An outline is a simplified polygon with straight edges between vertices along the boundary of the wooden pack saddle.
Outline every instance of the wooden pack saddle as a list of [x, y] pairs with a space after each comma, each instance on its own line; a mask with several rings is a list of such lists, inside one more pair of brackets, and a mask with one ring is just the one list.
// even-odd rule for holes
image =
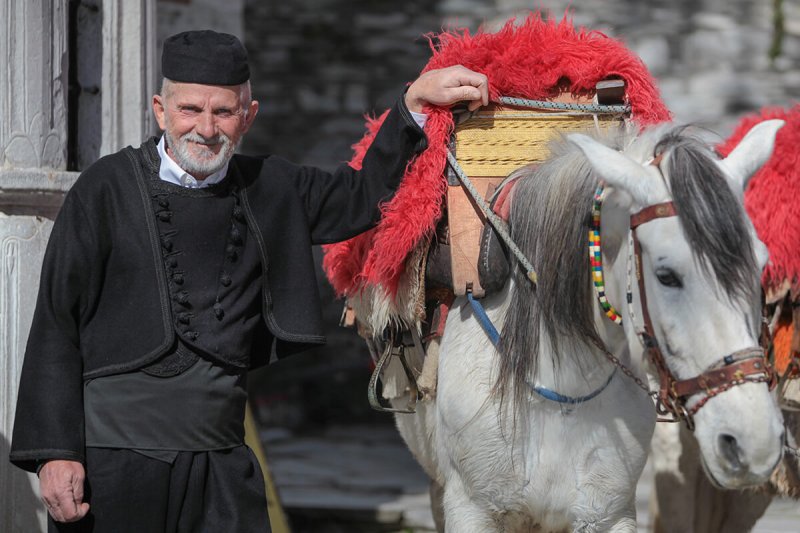
[[[491, 105], [471, 114], [456, 115], [456, 124], [451, 147], [457, 161], [483, 198], [489, 199], [499, 184], [513, 171], [525, 165], [545, 160], [549, 155], [548, 143], [559, 134], [584, 131], [619, 123], [621, 116], [597, 115], [507, 106]], [[494, 257], [502, 247], [495, 242], [491, 252], [485, 248], [491, 245], [491, 229], [478, 206], [452, 170], [447, 169], [448, 189], [446, 200], [446, 215], [439, 224], [426, 267], [428, 288], [450, 288], [456, 296], [464, 296], [468, 290], [477, 298], [485, 296], [487, 288], [502, 286], [507, 270], [500, 265], [504, 259]], [[577, 96], [567, 92], [550, 100], [563, 103], [617, 105], [623, 104], [625, 84], [623, 80], [608, 80], [597, 83], [595, 95]]]

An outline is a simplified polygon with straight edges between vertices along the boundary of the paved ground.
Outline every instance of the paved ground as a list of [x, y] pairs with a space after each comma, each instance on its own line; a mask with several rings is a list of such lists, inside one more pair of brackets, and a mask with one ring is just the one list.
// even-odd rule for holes
[[[428, 500], [428, 482], [392, 426], [364, 427], [355, 426], [335, 427], [322, 434], [311, 436], [293, 436], [280, 431], [267, 431], [262, 434], [274, 477], [295, 533], [429, 533], [434, 531]], [[776, 499], [754, 529], [754, 533], [779, 533], [800, 532], [800, 502]], [[648, 532], [648, 501], [653, 478], [645, 473], [637, 489], [637, 509], [640, 533]]]

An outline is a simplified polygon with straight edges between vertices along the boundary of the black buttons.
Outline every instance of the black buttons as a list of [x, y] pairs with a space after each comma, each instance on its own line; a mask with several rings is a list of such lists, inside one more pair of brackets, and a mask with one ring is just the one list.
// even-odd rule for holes
[[173, 295], [173, 299], [178, 303], [182, 305], [186, 305], [187, 304], [189, 299], [188, 296], [188, 292], [186, 291], [181, 291]]
[[237, 227], [236, 226], [232, 226], [230, 233], [230, 238], [233, 244], [240, 245], [242, 244], [242, 237], [241, 233]]

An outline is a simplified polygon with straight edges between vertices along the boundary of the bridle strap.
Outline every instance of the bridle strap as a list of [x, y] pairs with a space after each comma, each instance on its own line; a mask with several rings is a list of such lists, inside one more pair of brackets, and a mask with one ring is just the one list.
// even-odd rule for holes
[[747, 376], [765, 374], [768, 370], [763, 357], [763, 351], [757, 347], [740, 351], [739, 353], [746, 354], [745, 358], [729, 364], [709, 370], [694, 378], [673, 382], [672, 391], [677, 398], [685, 398], [697, 393], [705, 392], [709, 394], [715, 389], [732, 382], [744, 380]]
[[[767, 381], [772, 388], [774, 381], [774, 371], [768, 363], [761, 348], [748, 348], [727, 356], [717, 365], [696, 377], [685, 380], [677, 380], [670, 371], [658, 344], [648, 309], [643, 270], [641, 248], [635, 229], [642, 224], [660, 218], [676, 216], [677, 212], [672, 202], [665, 202], [647, 207], [631, 216], [630, 224], [633, 240], [636, 271], [644, 329], [641, 334], [647, 352], [659, 375], [659, 389], [657, 399], [657, 410], [659, 415], [672, 415], [673, 418], [661, 418], [662, 421], [677, 421], [683, 419], [691, 431], [694, 427], [693, 416], [710, 398], [727, 389], [751, 381]], [[689, 411], [685, 405], [687, 399], [697, 393], [705, 393], [706, 397]]]
[[631, 216], [630, 223], [631, 230], [635, 230], [639, 226], [655, 219], [677, 216], [677, 212], [672, 201], [662, 202], [664, 203], [655, 204], [645, 208]]
[[636, 234], [632, 229], [634, 249], [634, 256], [644, 330], [640, 333], [646, 351], [658, 374], [659, 380], [659, 389], [657, 397], [657, 410], [659, 415], [672, 414], [674, 420], [685, 419], [691, 430], [692, 425], [685, 410], [679, 412], [676, 402], [677, 398], [672, 395], [671, 385], [676, 381], [666, 363], [657, 341], [649, 312], [645, 288], [643, 269], [641, 262], [642, 257], [640, 244]]

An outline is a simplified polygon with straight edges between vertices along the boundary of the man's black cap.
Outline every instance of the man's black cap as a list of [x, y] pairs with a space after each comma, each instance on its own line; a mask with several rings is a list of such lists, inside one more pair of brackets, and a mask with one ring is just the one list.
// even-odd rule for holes
[[248, 80], [250, 76], [246, 50], [238, 38], [232, 35], [209, 30], [186, 31], [172, 36], [164, 41], [162, 53], [162, 75], [172, 81], [210, 85], [238, 85]]

